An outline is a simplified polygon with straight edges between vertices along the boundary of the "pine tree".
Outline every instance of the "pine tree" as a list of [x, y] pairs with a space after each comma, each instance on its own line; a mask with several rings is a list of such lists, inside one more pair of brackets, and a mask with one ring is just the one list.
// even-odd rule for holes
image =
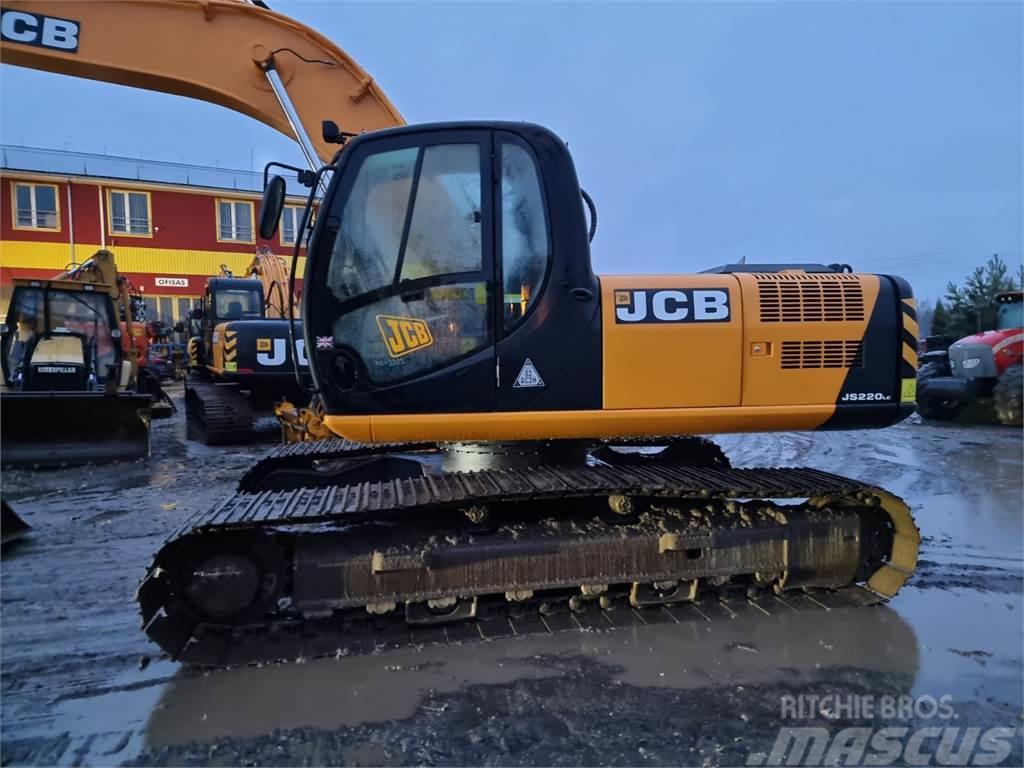
[[961, 287], [952, 282], [947, 285], [945, 310], [948, 314], [945, 323], [946, 335], [956, 339], [994, 328], [996, 319], [997, 310], [995, 298], [1000, 293], [1017, 288], [1018, 280], [1010, 276], [1008, 265], [995, 253], [984, 266], [976, 267]]
[[947, 311], [941, 299], [936, 302], [931, 321], [931, 330], [930, 335], [948, 335], [949, 331], [949, 319]]

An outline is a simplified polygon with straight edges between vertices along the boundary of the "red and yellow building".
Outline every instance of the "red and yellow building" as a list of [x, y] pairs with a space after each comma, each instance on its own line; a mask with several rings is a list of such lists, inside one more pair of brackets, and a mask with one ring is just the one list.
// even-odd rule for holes
[[[203, 292], [206, 278], [218, 274], [222, 264], [239, 276], [247, 268], [257, 247], [265, 244], [276, 254], [290, 257], [305, 200], [299, 196], [290, 196], [277, 237], [267, 242], [256, 234], [260, 175], [248, 172], [5, 146], [0, 176], [0, 312], [5, 316], [13, 278], [47, 278], [60, 272], [73, 262], [80, 263], [102, 246], [114, 252], [119, 269], [147, 299], [147, 319], [157, 319], [169, 325], [184, 318], [186, 312]], [[221, 187], [186, 183], [194, 177], [227, 184]], [[97, 175], [56, 170], [60, 167], [97, 171]], [[119, 178], [116, 173], [134, 169], [134, 178]], [[165, 181], [160, 178], [180, 177], [185, 183]], [[300, 258], [299, 276], [306, 259]]]

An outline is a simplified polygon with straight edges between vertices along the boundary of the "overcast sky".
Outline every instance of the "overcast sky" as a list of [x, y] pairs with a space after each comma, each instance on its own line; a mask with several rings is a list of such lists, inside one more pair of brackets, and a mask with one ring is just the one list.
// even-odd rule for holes
[[[362, 4], [270, 1], [271, 6], [326, 34], [367, 68], [409, 122], [472, 118], [527, 120], [548, 125], [570, 143], [580, 178], [599, 206], [600, 227], [592, 255], [598, 272], [687, 272], [735, 260], [849, 262], [860, 270], [897, 272], [911, 279], [919, 296], [936, 298], [945, 286], [996, 251], [1015, 264], [1022, 260], [1024, 95], [1022, 44], [1024, 6], [1021, 2], [787, 3]], [[2, 142], [247, 168], [270, 159], [299, 159], [293, 145], [266, 126], [213, 105], [4, 66], [0, 74]]]

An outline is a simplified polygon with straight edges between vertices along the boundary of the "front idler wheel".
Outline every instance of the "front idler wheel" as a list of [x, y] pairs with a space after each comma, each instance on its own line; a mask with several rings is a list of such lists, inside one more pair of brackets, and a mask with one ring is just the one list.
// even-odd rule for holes
[[182, 585], [182, 594], [201, 619], [211, 623], [234, 626], [261, 621], [275, 608], [284, 592], [285, 572], [283, 555], [276, 544], [268, 537], [260, 537], [246, 545], [241, 542], [221, 542], [226, 545], [222, 548], [212, 544], [204, 545], [193, 561], [197, 563], [185, 573]]

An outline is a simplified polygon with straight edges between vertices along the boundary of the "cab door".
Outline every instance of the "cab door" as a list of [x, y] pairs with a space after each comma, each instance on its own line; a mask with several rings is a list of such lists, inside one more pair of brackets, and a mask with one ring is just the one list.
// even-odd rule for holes
[[496, 221], [495, 271], [499, 297], [494, 321], [497, 334], [497, 409], [501, 411], [540, 411], [595, 410], [602, 408], [600, 289], [590, 267], [589, 245], [583, 214], [583, 202], [569, 154], [563, 142], [536, 127], [525, 127], [522, 132], [506, 130], [495, 131]]
[[489, 130], [441, 129], [356, 141], [347, 151], [310, 247], [314, 256], [304, 314], [310, 326], [306, 336], [315, 351], [317, 378], [328, 412], [361, 414], [493, 411], [495, 403], [494, 228], [491, 158], [492, 142]]

